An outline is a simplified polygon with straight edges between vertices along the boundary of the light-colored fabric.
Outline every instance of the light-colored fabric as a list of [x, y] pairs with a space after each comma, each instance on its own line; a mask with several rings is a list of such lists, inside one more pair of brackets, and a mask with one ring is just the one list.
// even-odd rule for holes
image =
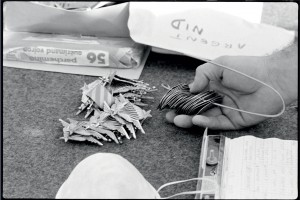
[[152, 186], [132, 164], [124, 158], [116, 154], [108, 153], [97, 153], [86, 158], [79, 163], [73, 170], [67, 179], [62, 185], [56, 195], [56, 199], [66, 198], [81, 199], [123, 199], [142, 198], [153, 199], [160, 196]]

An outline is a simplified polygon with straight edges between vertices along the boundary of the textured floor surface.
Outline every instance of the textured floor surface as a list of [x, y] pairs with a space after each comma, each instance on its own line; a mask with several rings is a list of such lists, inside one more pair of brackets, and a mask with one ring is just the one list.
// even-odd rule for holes
[[[121, 155], [132, 163], [156, 189], [163, 184], [168, 182], [197, 177], [203, 129], [199, 128], [184, 130], [167, 123], [165, 119], [165, 111], [161, 112], [156, 109], [160, 99], [166, 91], [160, 84], [175, 85], [179, 83], [188, 83], [193, 80], [195, 69], [202, 62], [191, 58], [151, 53], [140, 79], [157, 87], [158, 91], [153, 93], [155, 99], [146, 109], [152, 110], [153, 117], [145, 121], [144, 128], [146, 135], [139, 133], [136, 140], [124, 140], [124, 144], [105, 143], [102, 147], [88, 143], [67, 143], [58, 139], [62, 134], [62, 126], [58, 119], [72, 118], [82, 120], [84, 115], [74, 116], [80, 103], [81, 95], [80, 89], [84, 82], [89, 83], [95, 81], [96, 77], [9, 68], [3, 67], [3, 196], [9, 198], [54, 198], [59, 187], [68, 176], [71, 171], [81, 160], [90, 155], [99, 152], [109, 152]], [[288, 107], [285, 113], [278, 118], [270, 119], [258, 125], [239, 131], [225, 131], [209, 132], [213, 134], [223, 134], [231, 138], [246, 135], [253, 135], [264, 138], [271, 137], [298, 140], [298, 110], [294, 107]], [[164, 190], [162, 195], [173, 194], [180, 191], [195, 190], [195, 183], [187, 183]], [[193, 196], [185, 196], [185, 198], [193, 198]]]
[[[62, 126], [58, 118], [66, 119], [68, 117], [82, 120], [84, 115], [74, 116], [80, 103], [81, 93], [79, 89], [86, 82], [92, 82], [96, 77], [74, 75], [9, 68], [4, 67], [3, 72], [3, 178], [4, 197], [18, 198], [22, 197], [31, 198], [53, 198], [61, 184], [67, 177], [76, 164], [89, 155], [99, 152], [109, 152], [121, 155], [135, 165], [150, 183], [156, 188], [167, 182], [197, 177], [200, 151], [203, 128], [184, 130], [167, 123], [164, 117], [164, 112], [158, 111], [156, 108], [160, 99], [166, 90], [159, 85], [163, 83], [173, 85], [183, 81], [188, 83], [193, 80], [194, 70], [200, 62], [191, 58], [171, 56], [163, 56], [152, 53], [148, 60], [141, 79], [160, 89], [153, 94], [155, 100], [147, 109], [152, 110], [153, 117], [146, 121], [144, 127], [146, 134], [138, 134], [136, 140], [125, 140], [124, 145], [117, 145], [113, 143], [106, 143], [101, 147], [87, 143], [66, 143], [58, 139], [62, 134]], [[269, 137], [276, 137], [284, 139], [297, 139], [297, 117], [298, 111], [290, 106], [281, 117], [269, 120], [256, 126], [241, 131], [223, 132], [216, 132], [232, 137], [236, 137], [249, 134], [264, 138]], [[193, 182], [165, 190], [166, 195], [181, 190], [190, 190], [195, 188]]]

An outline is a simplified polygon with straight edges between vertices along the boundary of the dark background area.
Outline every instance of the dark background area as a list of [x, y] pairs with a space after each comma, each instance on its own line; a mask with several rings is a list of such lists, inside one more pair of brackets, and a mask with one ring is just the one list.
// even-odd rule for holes
[[[197, 177], [199, 164], [203, 128], [182, 129], [166, 122], [165, 117], [166, 111], [160, 111], [156, 109], [161, 97], [167, 92], [160, 84], [176, 85], [180, 83], [189, 83], [193, 80], [196, 67], [203, 62], [188, 57], [151, 53], [140, 78], [151, 85], [157, 87], [158, 91], [152, 93], [155, 99], [145, 109], [150, 110], [153, 117], [146, 120], [143, 126], [146, 134], [137, 133], [137, 140], [125, 140], [121, 146], [114, 143], [106, 143], [101, 147], [92, 143], [70, 142], [66, 143], [58, 138], [62, 136], [62, 126], [58, 119], [72, 118], [83, 121], [85, 112], [76, 117], [77, 109], [81, 102], [81, 88], [85, 82], [90, 83], [97, 77], [20, 69], [3, 67], [3, 162], [3, 197], [10, 198], [54, 198], [57, 191], [75, 166], [83, 159], [90, 155], [100, 152], [109, 152], [121, 155], [133, 164], [156, 189], [168, 182]], [[298, 140], [298, 110], [296, 102], [287, 108], [285, 113], [281, 117], [269, 119], [264, 122], [252, 127], [237, 131], [209, 131], [209, 134], [222, 134], [232, 138], [247, 135], [254, 135], [262, 138], [277, 137], [275, 138]], [[263, 16], [263, 21], [282, 26], [288, 26], [292, 19], [284, 15], [289, 11], [274, 14], [271, 8], [263, 11], [268, 14]], [[164, 189], [160, 194], [164, 196], [183, 191], [194, 190], [197, 182], [190, 182]], [[276, 19], [270, 16], [278, 16], [286, 21], [286, 23]], [[193, 196], [182, 196], [186, 198], [193, 198]]]

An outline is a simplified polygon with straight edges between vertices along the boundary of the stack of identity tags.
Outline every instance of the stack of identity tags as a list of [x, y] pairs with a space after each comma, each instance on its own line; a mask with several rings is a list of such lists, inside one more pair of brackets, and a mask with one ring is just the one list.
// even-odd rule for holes
[[174, 109], [177, 114], [183, 114], [192, 115], [199, 114], [204, 112], [213, 106], [214, 103], [218, 103], [222, 101], [222, 96], [213, 91], [208, 91], [202, 92], [198, 94], [194, 94], [190, 93], [189, 85], [185, 84], [180, 84], [176, 86], [175, 86], [168, 91], [162, 98], [158, 106], [158, 109], [163, 110], [161, 109], [167, 108]]
[[149, 84], [145, 83], [142, 81], [128, 79], [113, 74], [108, 77], [100, 77], [95, 81], [81, 88], [83, 92], [81, 101], [82, 103], [77, 113], [77, 115], [86, 110], [87, 110], [85, 117], [86, 118], [90, 117], [89, 121], [78, 121], [68, 118], [69, 123], [61, 119], [59, 119], [63, 126], [63, 137], [59, 138], [67, 142], [68, 140], [83, 141], [88, 141], [102, 146], [101, 141], [114, 142], [118, 144], [122, 144], [122, 138], [126, 137], [127, 139], [136, 138], [137, 131], [145, 132], [142, 127], [142, 124], [146, 118], [151, 117], [151, 110], [147, 111], [138, 106], [148, 106], [143, 100], [150, 100], [154, 98], [150, 96], [145, 96], [148, 92], [152, 92], [158, 90], [154, 87], [149, 87]]

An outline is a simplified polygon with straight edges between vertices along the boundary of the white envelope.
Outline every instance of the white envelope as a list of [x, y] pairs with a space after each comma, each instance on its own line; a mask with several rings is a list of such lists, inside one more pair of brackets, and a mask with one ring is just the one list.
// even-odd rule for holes
[[71, 35], [76, 34], [93, 36], [104, 37], [129, 37], [129, 31], [127, 26], [128, 14], [128, 3], [122, 3], [114, 5], [96, 9], [81, 11], [66, 10], [53, 7], [28, 1], [7, 1], [4, 5], [4, 29], [12, 31], [28, 32], [49, 33], [53, 33]]
[[134, 41], [156, 47], [177, 52], [197, 58], [202, 58], [212, 60], [220, 56], [227, 55], [262, 56], [267, 55], [284, 48], [294, 41], [295, 32], [289, 31], [282, 28], [264, 24], [259, 24], [261, 15], [262, 3], [256, 4], [252, 2], [245, 3], [227, 2], [134, 2], [130, 2], [129, 10], [130, 14], [128, 22], [131, 37]]

